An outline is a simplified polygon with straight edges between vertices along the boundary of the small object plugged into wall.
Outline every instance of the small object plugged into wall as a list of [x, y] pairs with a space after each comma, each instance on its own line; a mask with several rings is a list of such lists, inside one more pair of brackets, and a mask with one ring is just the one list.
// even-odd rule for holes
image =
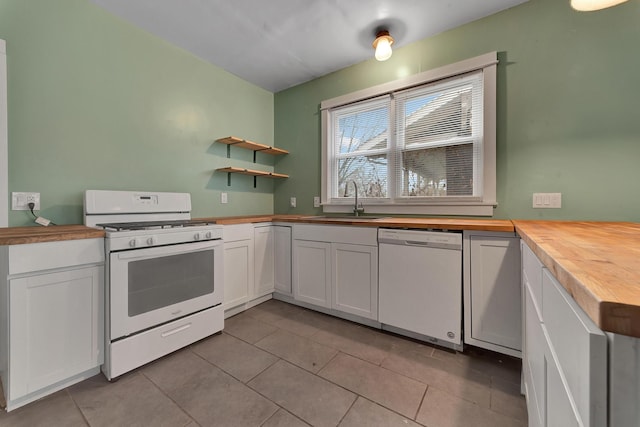
[[625, 2], [628, 0], [571, 0], [571, 5], [573, 9], [580, 11], [594, 11], [599, 10], [617, 5]]
[[390, 35], [388, 30], [381, 30], [376, 33], [376, 37], [372, 45], [375, 50], [375, 58], [379, 61], [385, 61], [389, 59], [392, 55], [392, 50], [391, 46], [394, 42], [394, 39]]

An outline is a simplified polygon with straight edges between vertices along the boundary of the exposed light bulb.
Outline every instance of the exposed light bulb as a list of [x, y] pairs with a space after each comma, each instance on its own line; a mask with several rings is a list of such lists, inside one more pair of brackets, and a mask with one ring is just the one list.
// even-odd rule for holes
[[384, 61], [388, 59], [392, 56], [392, 50], [390, 42], [385, 38], [383, 38], [378, 41], [377, 46], [375, 52], [375, 58], [379, 61]]
[[571, 0], [571, 5], [573, 9], [580, 11], [594, 11], [614, 6], [622, 3], [628, 0]]
[[379, 61], [384, 61], [389, 59], [392, 55], [392, 50], [391, 46], [395, 40], [390, 36], [388, 31], [380, 31], [377, 35], [373, 43], [373, 46], [375, 50], [375, 58]]

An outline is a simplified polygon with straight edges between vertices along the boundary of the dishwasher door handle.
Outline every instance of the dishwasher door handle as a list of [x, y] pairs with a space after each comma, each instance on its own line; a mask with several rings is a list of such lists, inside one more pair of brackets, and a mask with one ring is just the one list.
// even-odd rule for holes
[[433, 245], [428, 242], [418, 241], [413, 241], [407, 240], [403, 242], [404, 245], [411, 246], [421, 246], [428, 247]]
[[393, 242], [389, 241], [380, 241], [379, 244], [382, 245], [412, 246], [433, 249], [459, 250], [461, 250], [461, 245], [458, 243], [450, 243], [430, 242], [407, 240], [394, 240]]

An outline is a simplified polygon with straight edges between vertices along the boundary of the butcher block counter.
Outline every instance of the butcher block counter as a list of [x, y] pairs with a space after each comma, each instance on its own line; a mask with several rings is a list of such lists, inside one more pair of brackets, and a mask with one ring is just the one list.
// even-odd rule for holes
[[197, 220], [204, 220], [214, 222], [221, 225], [229, 225], [251, 223], [267, 222], [280, 221], [290, 219], [294, 219], [304, 217], [303, 215], [280, 215], [267, 214], [263, 215], [232, 216], [228, 217], [215, 217], [197, 218]]
[[50, 226], [46, 227], [36, 226], [0, 228], [0, 246], [61, 241], [97, 238], [101, 238], [105, 236], [105, 231], [80, 225], [59, 225], [57, 226]]
[[513, 220], [516, 231], [584, 311], [604, 331], [640, 338], [640, 223]]
[[212, 218], [197, 218], [204, 220], [212, 221], [218, 224], [226, 225], [246, 223], [271, 222], [285, 222], [342, 225], [399, 228], [428, 229], [464, 230], [472, 230], [514, 232], [514, 226], [510, 220], [474, 219], [443, 218], [373, 217], [363, 216], [357, 217], [353, 216], [349, 217], [343, 216], [339, 217], [325, 216], [283, 215], [264, 215], [260, 216], [243, 216]]

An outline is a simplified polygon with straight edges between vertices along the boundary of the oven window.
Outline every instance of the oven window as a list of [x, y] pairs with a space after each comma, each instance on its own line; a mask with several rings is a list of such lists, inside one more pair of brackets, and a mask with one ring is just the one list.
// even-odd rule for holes
[[188, 300], [212, 293], [214, 289], [214, 273], [213, 250], [205, 250], [196, 252], [160, 257], [138, 261], [128, 263], [128, 315], [131, 317]]

